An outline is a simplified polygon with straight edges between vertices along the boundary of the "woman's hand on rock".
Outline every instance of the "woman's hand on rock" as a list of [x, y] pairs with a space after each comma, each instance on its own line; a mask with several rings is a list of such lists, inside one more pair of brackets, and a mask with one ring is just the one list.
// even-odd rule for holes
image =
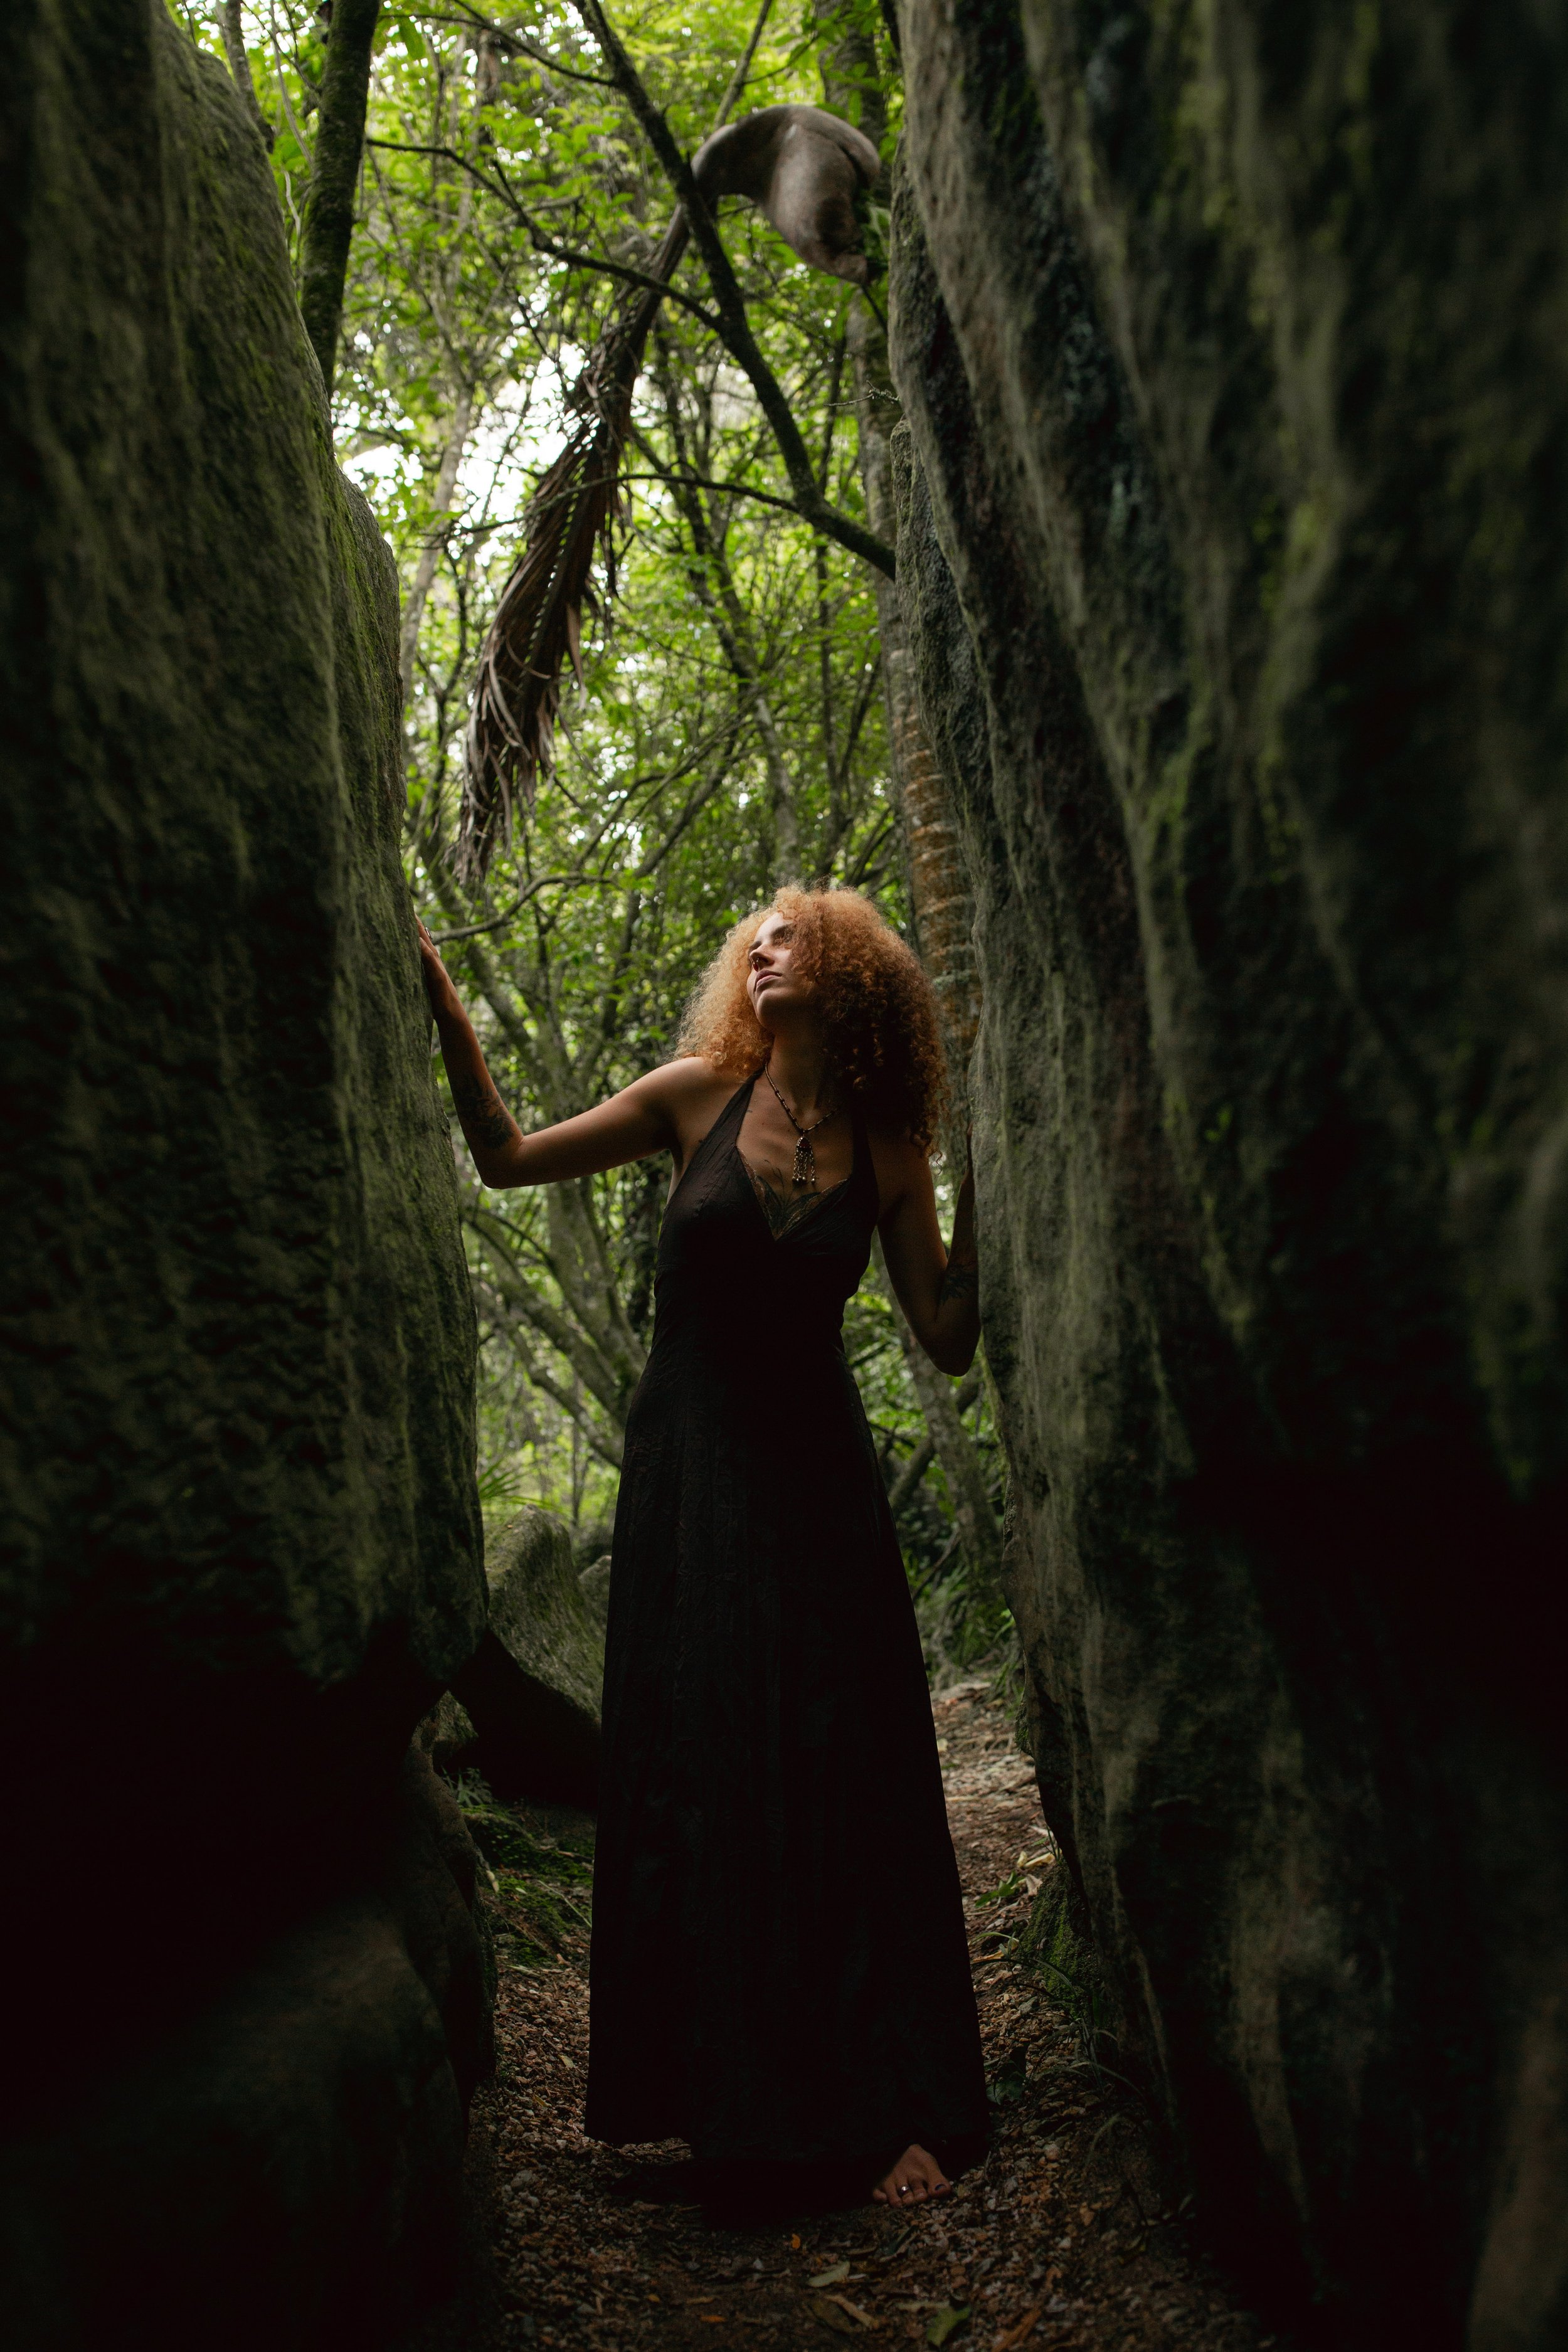
[[423, 977], [432, 1012], [437, 1018], [456, 1008], [460, 1010], [460, 999], [424, 920], [416, 918]]

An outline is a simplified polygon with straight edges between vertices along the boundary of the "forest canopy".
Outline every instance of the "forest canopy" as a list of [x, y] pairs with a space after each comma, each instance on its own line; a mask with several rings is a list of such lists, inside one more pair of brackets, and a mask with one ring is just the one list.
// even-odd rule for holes
[[[469, 696], [483, 635], [519, 551], [527, 501], [578, 420], [574, 387], [617, 306], [645, 278], [678, 201], [667, 173], [576, 10], [545, 5], [394, 9], [340, 0], [369, 30], [370, 77], [330, 387], [339, 460], [369, 498], [401, 571], [406, 793], [405, 859], [412, 892], [471, 1009], [497, 1081], [525, 1130], [575, 1113], [669, 1055], [687, 995], [729, 925], [787, 879], [824, 879], [864, 889], [931, 961], [912, 902], [908, 756], [883, 671], [889, 583], [829, 529], [812, 528], [752, 373], [719, 334], [701, 255], [689, 250], [654, 325], [635, 398], [611, 570], [584, 621], [581, 682], [564, 680], [551, 772], [475, 886], [455, 856]], [[887, 378], [884, 304], [888, 178], [900, 111], [896, 53], [875, 0], [655, 1], [612, 17], [644, 88], [688, 158], [720, 120], [791, 100], [827, 106], [865, 131], [884, 156], [883, 182], [861, 200], [867, 289], [806, 268], [749, 203], [722, 201], [717, 220], [763, 368], [785, 398], [824, 505], [859, 531], [891, 537], [879, 470], [897, 410]], [[489, 1512], [537, 1499], [570, 1521], [585, 1559], [608, 1547], [623, 1428], [651, 1329], [654, 1261], [668, 1164], [648, 1161], [585, 1183], [488, 1193], [458, 1146], [458, 1176], [480, 1339], [480, 1493]], [[981, 1381], [952, 1385], [918, 1358], [876, 1265], [847, 1317], [846, 1342], [879, 1444], [934, 1665], [960, 1663], [995, 1638], [998, 1475]], [[333, 12], [289, 0], [170, 0], [175, 18], [233, 74], [268, 145], [296, 269], [303, 269]]]

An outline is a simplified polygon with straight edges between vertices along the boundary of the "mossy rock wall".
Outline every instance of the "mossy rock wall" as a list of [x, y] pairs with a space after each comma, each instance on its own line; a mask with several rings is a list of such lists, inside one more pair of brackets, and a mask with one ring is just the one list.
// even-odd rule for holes
[[[321, 378], [300, 326], [268, 163], [225, 71], [177, 30], [159, 0], [17, 0], [0, 18], [0, 675], [6, 718], [5, 1320], [0, 1718], [31, 1792], [7, 1805], [8, 1882], [31, 1906], [11, 2114], [48, 2137], [55, 2179], [68, 2178], [70, 2121], [193, 2034], [285, 1937], [384, 1898], [410, 1733], [480, 1635], [486, 1605], [472, 1454], [473, 1328], [407, 894], [402, 878], [395, 573], [363, 500], [335, 467]], [[418, 2173], [415, 2051], [441, 2045], [449, 1968], [405, 1951], [392, 2009], [367, 1990], [362, 2044], [391, 2053], [381, 2111]], [[303, 2331], [331, 2258], [318, 2237], [295, 2298]], [[155, 2179], [160, 2141], [153, 2123], [117, 2159]], [[90, 2268], [95, 2197], [83, 2194], [78, 2224]], [[221, 2335], [245, 2324], [241, 2279]]]
[[1568, 2334], [1563, 1748], [1554, 1619], [1568, 1463], [1563, 1296], [1568, 1251], [1568, 570], [1563, 138], [1568, 123], [1568, 29], [1528, 8], [1104, 7], [1065, 0], [904, 0], [907, 118], [889, 296], [903, 441], [900, 586], [969, 862], [986, 1005], [973, 1093], [987, 1341], [1011, 1468], [1010, 1589], [1028, 1661], [1045, 1809], [1081, 1882], [1131, 2067], [1151, 2084], [1190, 2167], [1205, 2226], [1327, 2342], [1546, 2349]]

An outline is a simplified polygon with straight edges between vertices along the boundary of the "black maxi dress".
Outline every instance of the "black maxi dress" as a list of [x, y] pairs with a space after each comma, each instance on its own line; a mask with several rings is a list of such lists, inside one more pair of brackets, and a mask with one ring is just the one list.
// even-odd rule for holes
[[860, 2166], [870, 2180], [915, 2141], [960, 2162], [985, 2134], [985, 2089], [963, 1916], [917, 1627], [873, 1443], [841, 1340], [842, 1308], [866, 1272], [879, 1202], [865, 1129], [856, 1121], [853, 1172], [776, 1239], [737, 1143], [754, 1080], [740, 1087], [693, 1156], [662, 1221], [654, 1344], [629, 1416], [613, 1547], [593, 1933], [588, 2133], [617, 2146], [683, 2138], [704, 2163]]

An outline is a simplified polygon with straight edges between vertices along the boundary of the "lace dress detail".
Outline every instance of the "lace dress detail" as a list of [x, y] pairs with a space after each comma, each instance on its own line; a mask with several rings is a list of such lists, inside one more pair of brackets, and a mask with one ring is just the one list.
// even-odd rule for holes
[[771, 1184], [757, 1167], [741, 1153], [736, 1150], [775, 1241], [783, 1238], [841, 1191], [853, 1179], [848, 1177], [825, 1192], [808, 1190], [793, 1197], [784, 1196]]

